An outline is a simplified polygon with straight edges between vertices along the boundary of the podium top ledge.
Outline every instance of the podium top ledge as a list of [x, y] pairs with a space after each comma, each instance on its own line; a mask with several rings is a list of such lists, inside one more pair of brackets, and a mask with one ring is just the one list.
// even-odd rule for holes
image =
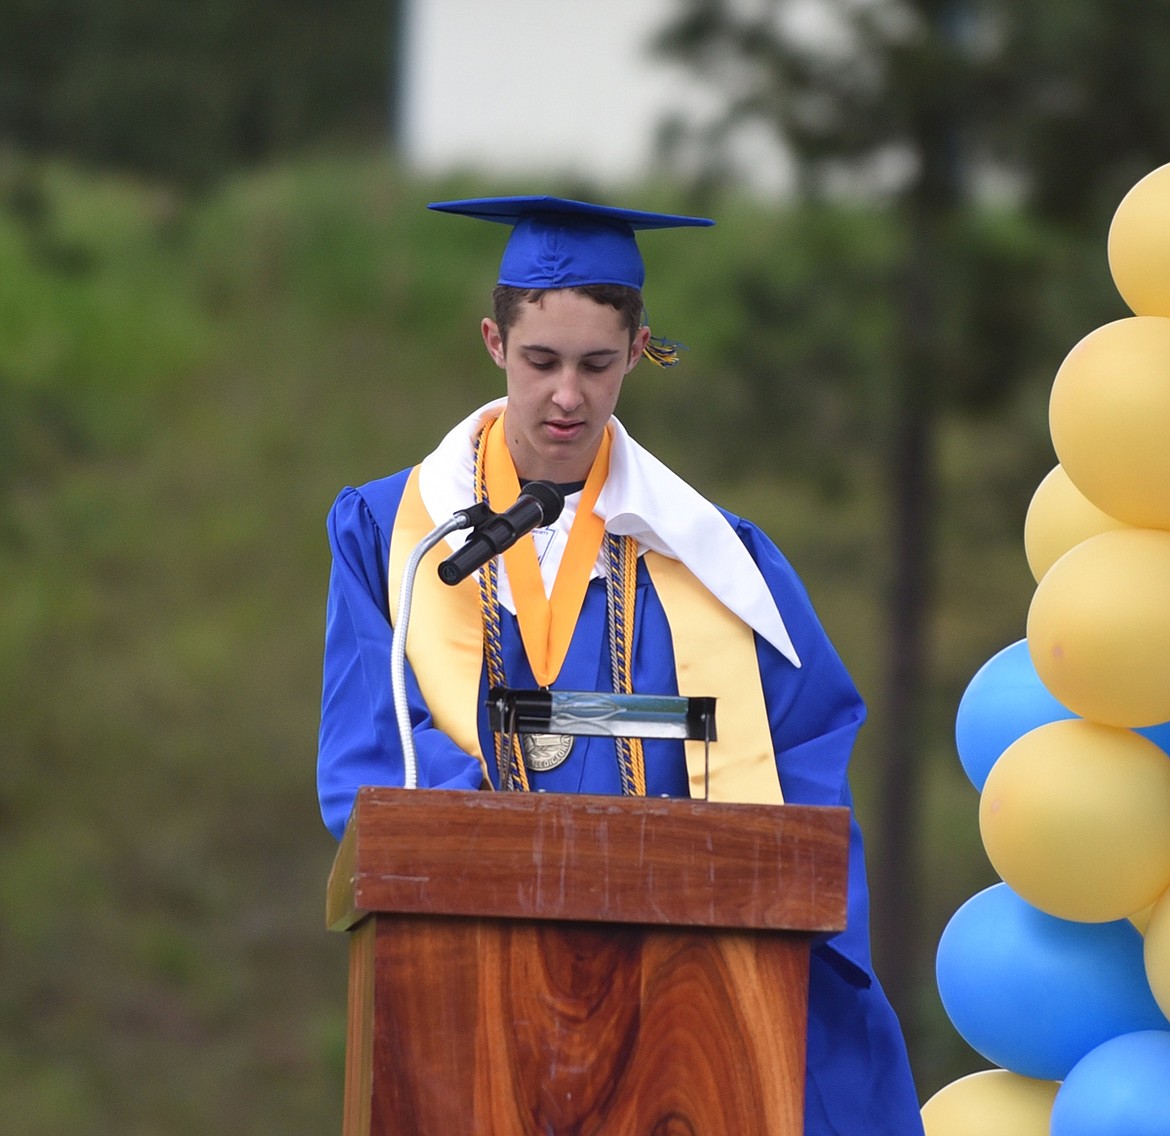
[[846, 808], [720, 803], [684, 799], [369, 788], [361, 789], [330, 875], [327, 893], [327, 926], [346, 931], [370, 913], [620, 923], [815, 933], [843, 930], [846, 918], [849, 812]]

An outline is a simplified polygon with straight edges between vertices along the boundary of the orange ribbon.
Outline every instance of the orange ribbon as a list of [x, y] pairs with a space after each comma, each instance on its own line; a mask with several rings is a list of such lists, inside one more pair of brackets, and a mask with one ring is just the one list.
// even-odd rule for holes
[[[593, 510], [608, 474], [611, 441], [608, 427], [587, 478], [550, 596], [546, 594], [533, 539], [529, 533], [503, 554], [522, 640], [536, 682], [543, 688], [553, 684], [564, 662], [584, 600], [585, 592], [604, 537], [604, 522]], [[502, 415], [486, 428], [484, 474], [489, 502], [494, 511], [501, 512], [510, 507], [520, 495], [520, 483], [507, 447]]]

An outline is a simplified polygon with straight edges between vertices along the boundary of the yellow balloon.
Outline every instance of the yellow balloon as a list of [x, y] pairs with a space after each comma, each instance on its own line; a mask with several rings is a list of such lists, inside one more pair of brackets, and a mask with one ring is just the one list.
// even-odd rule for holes
[[1059, 461], [1074, 484], [1099, 510], [1136, 527], [1170, 528], [1170, 344], [1170, 317], [1136, 316], [1104, 325], [1082, 339], [1064, 359], [1053, 383], [1049, 407], [1050, 432]]
[[1151, 903], [1170, 886], [1170, 762], [1165, 751], [1138, 733], [1077, 719], [1048, 722], [1017, 739], [997, 760], [984, 784], [979, 809], [980, 830], [989, 859], [1005, 883], [1024, 900], [1051, 915], [1072, 921], [1101, 922], [1122, 919]]
[[926, 1136], [1048, 1136], [1053, 1102], [1059, 1086], [1058, 1082], [1034, 1080], [1003, 1070], [995, 1069], [970, 1074], [942, 1088], [927, 1101], [921, 1112]]
[[1166, 1016], [1170, 1019], [1170, 891], [1166, 892], [1156, 904], [1146, 929], [1144, 951], [1145, 967], [1150, 986], [1158, 1005]]
[[1038, 583], [1027, 616], [1027, 638], [1030, 656], [1041, 682], [1058, 701], [1077, 715], [1110, 725], [1143, 728], [1170, 721], [1170, 532], [1129, 528], [1097, 534], [1075, 546], [1057, 560]]
[[1108, 259], [1114, 282], [1123, 299], [1136, 314], [1170, 316], [1170, 165], [1164, 165], [1148, 174], [1129, 190], [1114, 214], [1108, 237]]
[[1057, 559], [1071, 548], [1088, 538], [1101, 532], [1128, 527], [1092, 504], [1073, 484], [1062, 466], [1058, 464], [1042, 481], [1032, 497], [1025, 520], [1024, 539], [1026, 558], [1034, 579], [1038, 582]]
[[1139, 911], [1135, 912], [1128, 916], [1129, 920], [1140, 933], [1145, 934], [1152, 916], [1155, 904], [1151, 903]]

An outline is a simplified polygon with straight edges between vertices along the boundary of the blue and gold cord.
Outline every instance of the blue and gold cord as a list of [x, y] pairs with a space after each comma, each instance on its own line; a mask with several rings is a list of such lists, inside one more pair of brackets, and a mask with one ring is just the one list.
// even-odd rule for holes
[[[489, 690], [505, 685], [497, 578], [497, 559], [492, 557], [479, 575], [479, 591], [483, 628], [484, 650]], [[493, 736], [500, 789], [517, 787], [523, 791], [530, 789], [518, 737], [514, 734], [495, 731]], [[485, 447], [482, 443], [487, 431], [482, 431], [477, 440], [475, 452], [475, 502], [486, 502], [486, 479], [484, 473]]]
[[[637, 548], [632, 536], [620, 537], [607, 533], [605, 539], [607, 578], [607, 601], [612, 680], [614, 692], [627, 694], [632, 693], [633, 640], [636, 590]], [[624, 795], [646, 796], [646, 789], [643, 747], [641, 738], [616, 737], [614, 741]]]

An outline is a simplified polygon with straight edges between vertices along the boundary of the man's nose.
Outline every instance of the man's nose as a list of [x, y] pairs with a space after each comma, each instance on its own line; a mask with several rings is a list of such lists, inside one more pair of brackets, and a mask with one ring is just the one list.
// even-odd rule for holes
[[577, 410], [583, 401], [581, 380], [574, 367], [566, 366], [561, 371], [553, 398], [554, 403], [561, 409], [567, 412]]

